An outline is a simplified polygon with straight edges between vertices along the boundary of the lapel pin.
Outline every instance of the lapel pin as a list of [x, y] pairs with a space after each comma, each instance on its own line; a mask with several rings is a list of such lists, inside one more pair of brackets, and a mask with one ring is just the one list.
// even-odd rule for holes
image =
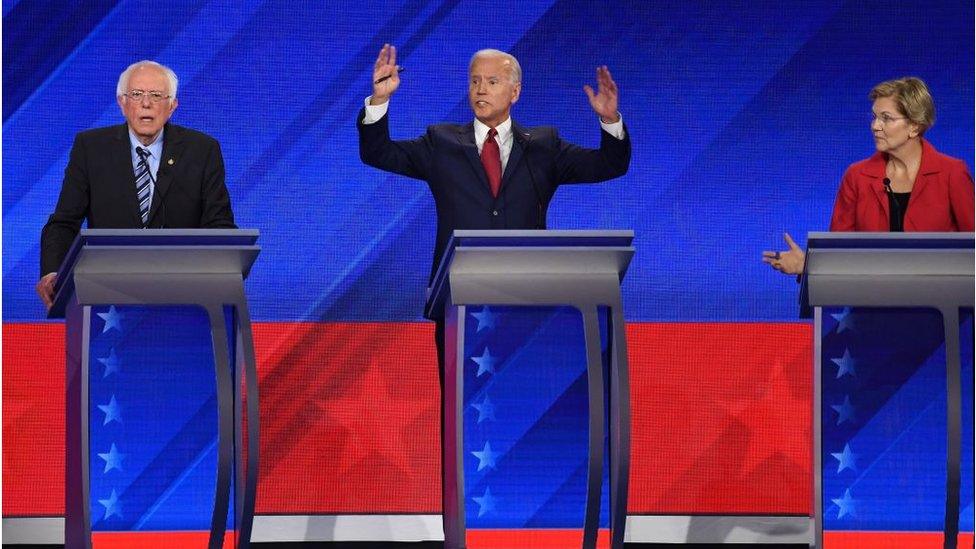
[[172, 166], [175, 162], [174, 159], [170, 158], [168, 161], [168, 165]]

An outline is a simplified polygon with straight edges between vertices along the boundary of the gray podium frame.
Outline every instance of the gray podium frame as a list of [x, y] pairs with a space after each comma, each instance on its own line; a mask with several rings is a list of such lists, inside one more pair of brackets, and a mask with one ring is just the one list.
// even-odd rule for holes
[[[465, 500], [463, 476], [463, 375], [464, 322], [467, 305], [573, 306], [582, 312], [587, 360], [589, 414], [587, 491], [582, 548], [596, 548], [599, 523], [605, 429], [603, 368], [598, 313], [598, 306], [609, 306], [611, 327], [610, 402], [610, 465], [611, 548], [622, 548], [625, 533], [630, 457], [630, 394], [624, 320], [620, 285], [634, 253], [632, 231], [477, 231], [457, 230], [453, 235], [430, 291], [426, 312], [430, 318], [443, 309], [446, 318], [445, 349], [445, 376], [455, 375], [445, 383], [445, 461], [443, 469], [445, 494], [444, 525], [445, 547], [462, 548], [465, 542]], [[480, 241], [479, 245], [465, 245], [474, 240]], [[456, 492], [446, 489], [456, 485]]]
[[[222, 548], [228, 513], [232, 471], [236, 471], [235, 524], [239, 534], [238, 547], [247, 548], [251, 535], [257, 484], [259, 445], [258, 389], [253, 339], [243, 282], [261, 249], [254, 244], [258, 236], [257, 230], [215, 229], [82, 229], [59, 271], [57, 294], [49, 318], [66, 318], [66, 414], [65, 547], [91, 548], [89, 481], [88, 400], [90, 319], [92, 305], [199, 305], [208, 312], [215, 357], [218, 416], [218, 466], [214, 510], [211, 520], [209, 548]], [[234, 305], [237, 323], [235, 379], [231, 378], [224, 305]], [[243, 428], [238, 418], [244, 418], [244, 396], [246, 400], [247, 466], [235, 448], [243, 448]], [[244, 385], [244, 394], [236, 389]]]
[[801, 316], [808, 316], [813, 306], [815, 351], [814, 364], [814, 493], [815, 547], [823, 547], [821, 432], [822, 308], [834, 306], [889, 307], [920, 307], [937, 309], [943, 316], [947, 362], [947, 458], [945, 548], [956, 548], [960, 502], [961, 393], [960, 362], [959, 308], [973, 307], [976, 294], [974, 287], [974, 233], [845, 233], [811, 232], [808, 236], [806, 260], [801, 291]]

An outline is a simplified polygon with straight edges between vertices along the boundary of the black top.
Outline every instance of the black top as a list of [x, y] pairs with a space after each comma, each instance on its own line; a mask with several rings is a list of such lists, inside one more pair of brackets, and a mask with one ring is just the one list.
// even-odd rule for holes
[[911, 194], [911, 192], [901, 193], [891, 191], [888, 193], [889, 201], [889, 228], [890, 232], [904, 232], [904, 219]]

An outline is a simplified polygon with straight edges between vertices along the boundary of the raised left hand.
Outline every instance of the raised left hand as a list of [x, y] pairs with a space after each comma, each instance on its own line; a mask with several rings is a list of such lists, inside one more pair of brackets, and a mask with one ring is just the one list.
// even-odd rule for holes
[[618, 110], [618, 89], [616, 84], [613, 80], [608, 67], [604, 65], [596, 69], [598, 87], [596, 92], [588, 85], [584, 85], [584, 90], [588, 97], [591, 106], [604, 123], [613, 123], [619, 121], [620, 117]]

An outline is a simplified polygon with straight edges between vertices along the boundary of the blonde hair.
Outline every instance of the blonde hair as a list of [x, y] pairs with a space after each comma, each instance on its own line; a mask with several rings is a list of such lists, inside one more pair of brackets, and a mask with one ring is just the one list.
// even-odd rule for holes
[[869, 95], [869, 100], [874, 101], [880, 98], [892, 98], [898, 106], [900, 113], [919, 127], [919, 135], [923, 135], [935, 122], [935, 111], [933, 99], [924, 81], [916, 77], [905, 77], [882, 82], [873, 87]]

